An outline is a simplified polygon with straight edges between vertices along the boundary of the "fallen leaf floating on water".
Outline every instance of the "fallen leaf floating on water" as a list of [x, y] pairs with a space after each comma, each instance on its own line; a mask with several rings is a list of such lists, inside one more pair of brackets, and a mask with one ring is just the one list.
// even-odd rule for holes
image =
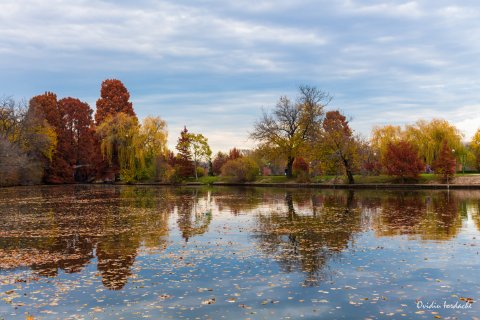
[[215, 304], [216, 302], [216, 298], [213, 298], [209, 299], [202, 301], [202, 305], [206, 305]]

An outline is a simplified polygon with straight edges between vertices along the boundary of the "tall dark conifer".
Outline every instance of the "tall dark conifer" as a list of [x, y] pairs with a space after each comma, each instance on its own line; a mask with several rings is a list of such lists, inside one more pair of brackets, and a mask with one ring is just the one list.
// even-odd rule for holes
[[190, 177], [194, 175], [194, 167], [192, 159], [192, 155], [190, 150], [190, 146], [191, 142], [187, 128], [186, 129], [186, 125], [181, 132], [176, 146], [177, 152], [178, 150], [176, 163], [179, 173], [180, 177]]

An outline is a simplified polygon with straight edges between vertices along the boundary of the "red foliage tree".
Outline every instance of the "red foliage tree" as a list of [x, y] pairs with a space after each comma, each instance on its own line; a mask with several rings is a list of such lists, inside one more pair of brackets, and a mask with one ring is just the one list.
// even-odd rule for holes
[[[44, 118], [53, 128], [57, 136], [57, 145], [52, 157], [52, 161], [47, 164], [44, 177], [44, 181], [48, 183], [71, 183], [77, 180], [84, 181], [94, 176], [95, 170], [98, 163], [99, 149], [95, 138], [92, 117], [93, 112], [89, 105], [74, 98], [65, 98], [58, 101], [56, 95], [50, 92], [33, 97], [30, 101], [29, 107], [33, 109], [37, 114], [41, 114]], [[78, 166], [85, 168], [77, 171]]]
[[57, 97], [55, 93], [51, 92], [45, 92], [44, 94], [35, 96], [30, 100], [29, 104], [29, 108], [33, 110], [35, 114], [42, 115], [49, 124], [55, 128], [62, 128], [62, 121], [60, 113], [57, 104]]
[[214, 175], [221, 175], [221, 169], [224, 164], [228, 161], [237, 159], [243, 157], [240, 150], [235, 147], [231, 149], [230, 150], [228, 154], [226, 154], [222, 152], [218, 152], [214, 159], [212, 163], [212, 170]]
[[294, 162], [293, 165], [293, 171], [295, 175], [297, 175], [301, 173], [308, 173], [309, 169], [309, 166], [305, 159], [301, 157], [297, 157]]
[[228, 161], [229, 160], [234, 160], [242, 157], [241, 151], [235, 147], [229, 151]]
[[96, 169], [101, 160], [101, 156], [98, 142], [95, 136], [95, 131], [92, 117], [93, 111], [88, 104], [77, 99], [68, 97], [58, 101], [58, 106], [64, 122], [64, 135], [62, 139], [65, 143], [63, 157], [70, 165], [74, 170], [75, 181], [87, 181], [95, 177]]
[[212, 170], [214, 175], [217, 176], [221, 174], [221, 169], [224, 164], [229, 160], [229, 156], [226, 154], [222, 152], [218, 152], [214, 159], [212, 163]]
[[419, 157], [417, 150], [407, 141], [401, 141], [389, 144], [383, 161], [384, 161], [383, 165], [387, 172], [387, 174], [399, 177], [404, 182], [406, 178], [417, 178], [424, 168], [424, 163]]
[[[107, 79], [102, 82], [100, 94], [100, 98], [97, 100], [96, 105], [95, 121], [97, 126], [104, 122], [107, 117], [116, 115], [121, 112], [136, 118], [132, 103], [129, 101], [130, 97], [129, 92], [121, 81], [116, 79]], [[118, 152], [116, 147], [114, 147], [111, 163], [111, 165], [105, 160], [100, 163], [98, 171], [99, 171], [101, 176], [112, 176], [116, 179], [119, 178], [120, 167], [118, 157]]]
[[45, 94], [35, 96], [30, 100], [29, 107], [37, 114], [43, 116], [46, 121], [53, 127], [57, 136], [57, 147], [53, 154], [52, 159], [45, 167], [44, 181], [48, 183], [58, 183], [73, 182], [73, 169], [69, 163], [65, 158], [68, 153], [69, 145], [65, 138], [65, 123], [59, 108], [56, 94], [47, 91]]
[[323, 151], [332, 156], [344, 167], [348, 180], [348, 184], [354, 184], [354, 179], [353, 172], [356, 165], [356, 159], [358, 151], [358, 144], [349, 125], [349, 122], [346, 117], [337, 110], [327, 112], [322, 124], [323, 128]]
[[122, 112], [130, 116], [136, 117], [132, 104], [129, 100], [130, 96], [129, 92], [121, 81], [116, 79], [107, 79], [102, 82], [101, 89], [101, 95], [96, 103], [97, 111], [96, 109], [95, 119], [97, 126], [101, 123], [109, 116], [113, 116], [120, 112]]
[[442, 146], [439, 156], [433, 164], [433, 168], [436, 174], [441, 175], [443, 179], [448, 181], [449, 178], [453, 178], [456, 172], [456, 160], [451, 149], [448, 144], [448, 142], [444, 139]]

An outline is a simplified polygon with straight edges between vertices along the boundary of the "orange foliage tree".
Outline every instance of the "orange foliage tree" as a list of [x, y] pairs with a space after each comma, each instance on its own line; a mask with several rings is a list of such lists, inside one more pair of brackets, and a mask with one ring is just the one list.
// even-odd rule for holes
[[[116, 116], [121, 113], [133, 118], [138, 122], [135, 112], [134, 113], [132, 102], [129, 101], [130, 97], [129, 92], [121, 81], [116, 79], [105, 79], [101, 85], [100, 98], [97, 100], [96, 105], [95, 121], [97, 126], [102, 125], [106, 120]], [[118, 145], [112, 145], [112, 154], [111, 161], [104, 160], [99, 166], [101, 175], [106, 176], [112, 174], [115, 178], [113, 179], [118, 179], [120, 175], [120, 167], [118, 155]]]
[[101, 94], [96, 103], [97, 111], [96, 109], [95, 120], [97, 125], [101, 124], [108, 116], [114, 116], [119, 113], [122, 112], [131, 117], [136, 117], [133, 107], [132, 102], [129, 101], [130, 95], [123, 83], [119, 80], [115, 79], [107, 79], [102, 82], [101, 89]]
[[337, 110], [327, 112], [323, 121], [323, 125], [322, 142], [320, 146], [322, 152], [328, 154], [334, 162], [336, 162], [343, 167], [347, 176], [349, 185], [354, 183], [353, 171], [357, 161], [358, 144], [349, 125], [349, 122], [344, 115]]
[[436, 174], [439, 174], [443, 179], [448, 181], [449, 178], [453, 178], [456, 172], [456, 160], [454, 154], [452, 150], [449, 146], [447, 141], [445, 139], [442, 144], [442, 147], [440, 151], [439, 157], [435, 160], [433, 168]]
[[29, 104], [30, 112], [38, 115], [46, 120], [53, 128], [57, 137], [57, 145], [50, 162], [46, 166], [44, 177], [44, 181], [48, 183], [56, 183], [73, 182], [74, 180], [73, 169], [69, 163], [69, 161], [65, 159], [68, 153], [69, 145], [65, 138], [64, 125], [64, 120], [58, 107], [57, 96], [51, 92], [47, 92], [43, 94], [35, 96], [31, 99]]
[[74, 170], [74, 175], [75, 181], [87, 181], [94, 178], [97, 166], [100, 161], [100, 151], [98, 142], [95, 136], [95, 130], [92, 115], [93, 111], [88, 104], [75, 98], [67, 97], [58, 101], [58, 105], [64, 124], [62, 141], [63, 143], [63, 157]]
[[[71, 183], [78, 180], [85, 181], [93, 176], [97, 161], [95, 160], [98, 156], [99, 152], [96, 147], [97, 145], [94, 135], [94, 130], [92, 116], [93, 111], [88, 104], [74, 98], [65, 98], [57, 101], [57, 97], [54, 93], [46, 92], [45, 94], [39, 95], [32, 98], [29, 105], [30, 111], [44, 118], [55, 131], [57, 138], [57, 144], [51, 160], [46, 167], [44, 181], [50, 183]], [[86, 166], [91, 168], [89, 171]]]
[[241, 152], [238, 148], [234, 147], [234, 148], [230, 149], [228, 154], [222, 152], [218, 152], [214, 159], [212, 163], [212, 170], [214, 175], [220, 175], [222, 166], [228, 161], [230, 160], [234, 160], [243, 157]]
[[413, 145], [406, 141], [400, 141], [398, 142], [390, 143], [387, 147], [386, 153], [383, 159], [383, 165], [386, 170], [388, 175], [397, 176], [404, 182], [406, 178], [417, 178], [424, 168], [424, 163], [419, 157], [418, 152]]

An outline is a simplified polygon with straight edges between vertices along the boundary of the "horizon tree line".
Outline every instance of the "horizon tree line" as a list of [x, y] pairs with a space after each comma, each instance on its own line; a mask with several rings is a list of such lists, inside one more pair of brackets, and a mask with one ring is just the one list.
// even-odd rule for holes
[[214, 158], [207, 139], [203, 134], [189, 132], [186, 126], [180, 133], [175, 153], [167, 148], [167, 123], [159, 117], [148, 116], [140, 122], [135, 113], [129, 92], [119, 79], [107, 79], [102, 82], [99, 98], [96, 102], [96, 112], [85, 102], [73, 97], [57, 98], [56, 93], [48, 92], [32, 97], [28, 103], [7, 98], [0, 99], [0, 185], [55, 183], [133, 181], [156, 181], [174, 183], [187, 179], [196, 179], [208, 175], [232, 177], [236, 181], [252, 181], [259, 175], [280, 174], [306, 183], [316, 176], [345, 176], [349, 183], [355, 183], [354, 176], [386, 174], [396, 176], [403, 180], [416, 178], [421, 172], [436, 172], [446, 179], [451, 178], [459, 166], [480, 169], [480, 129], [469, 144], [463, 144], [461, 132], [446, 120], [434, 119], [430, 121], [420, 120], [413, 124], [402, 127], [389, 125], [373, 128], [371, 139], [367, 140], [354, 132], [347, 117], [338, 110], [326, 110], [332, 99], [331, 94], [311, 86], [300, 86], [297, 97], [293, 100], [283, 95], [269, 113], [264, 110], [248, 136], [259, 144], [255, 149], [241, 151], [234, 147], [228, 154], [219, 151]]

